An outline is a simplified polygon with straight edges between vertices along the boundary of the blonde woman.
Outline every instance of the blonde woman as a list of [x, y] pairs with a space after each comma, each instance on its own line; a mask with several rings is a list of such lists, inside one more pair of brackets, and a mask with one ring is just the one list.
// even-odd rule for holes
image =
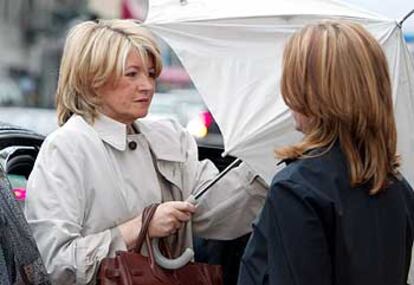
[[396, 154], [396, 128], [394, 119], [390, 80], [385, 56], [380, 46], [372, 36], [360, 25], [346, 22], [324, 22], [307, 26], [293, 35], [285, 46], [281, 84], [281, 94], [293, 113], [297, 129], [304, 133], [304, 139], [297, 144], [276, 150], [277, 156], [285, 160], [287, 167], [275, 176], [271, 185], [271, 191], [242, 258], [239, 284], [273, 284], [362, 285], [373, 284], [377, 285], [406, 284], [413, 238], [414, 205], [412, 189], [398, 171], [399, 158]]
[[185, 247], [192, 247], [192, 233], [206, 238], [231, 239], [251, 231], [251, 222], [264, 201], [266, 189], [245, 164], [230, 173], [202, 198], [197, 209], [191, 204], [183, 201], [217, 175], [217, 169], [208, 161], [198, 162], [195, 140], [179, 125], [171, 120], [150, 122], [140, 120], [147, 114], [155, 88], [155, 81], [162, 69], [159, 48], [149, 32], [130, 20], [109, 20], [105, 21], [80, 23], [69, 32], [62, 57], [57, 92], [57, 109], [60, 128], [49, 136], [42, 146], [27, 186], [26, 215], [46, 266], [47, 270], [55, 284], [81, 284], [94, 283], [97, 270], [102, 259], [109, 256], [114, 256], [116, 251], [134, 248], [140, 228], [141, 214], [146, 206], [152, 203], [160, 203], [149, 227], [150, 237], [166, 237], [178, 231], [178, 235], [169, 239], [177, 257]]

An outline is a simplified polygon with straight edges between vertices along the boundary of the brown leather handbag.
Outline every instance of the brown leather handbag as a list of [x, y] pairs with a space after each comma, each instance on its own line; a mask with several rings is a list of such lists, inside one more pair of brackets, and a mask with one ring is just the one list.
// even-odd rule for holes
[[[142, 214], [142, 223], [141, 230], [139, 234], [136, 247], [134, 251], [118, 251], [114, 258], [103, 258], [98, 272], [97, 281], [99, 285], [187, 285], [193, 284], [202, 285], [222, 285], [222, 271], [221, 266], [190, 262], [180, 269], [172, 270], [163, 269], [156, 264], [152, 246], [149, 236], [148, 231], [149, 224], [154, 214], [158, 204], [154, 204], [145, 208]], [[145, 241], [149, 255], [147, 258], [139, 253]]]

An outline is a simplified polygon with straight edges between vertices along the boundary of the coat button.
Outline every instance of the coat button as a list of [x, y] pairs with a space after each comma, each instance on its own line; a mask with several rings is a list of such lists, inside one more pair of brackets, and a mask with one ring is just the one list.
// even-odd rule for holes
[[135, 150], [137, 147], [137, 143], [134, 141], [129, 141], [128, 144], [128, 148], [131, 150]]

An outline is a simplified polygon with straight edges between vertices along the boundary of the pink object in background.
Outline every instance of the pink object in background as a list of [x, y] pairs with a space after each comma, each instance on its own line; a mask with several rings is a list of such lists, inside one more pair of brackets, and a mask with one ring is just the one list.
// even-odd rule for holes
[[26, 197], [26, 189], [24, 188], [16, 188], [12, 189], [12, 190], [16, 198], [16, 200], [20, 201], [24, 201]]
[[201, 116], [202, 120], [207, 128], [211, 127], [210, 126], [213, 122], [213, 118], [210, 112], [209, 111], [205, 111], [201, 113]]

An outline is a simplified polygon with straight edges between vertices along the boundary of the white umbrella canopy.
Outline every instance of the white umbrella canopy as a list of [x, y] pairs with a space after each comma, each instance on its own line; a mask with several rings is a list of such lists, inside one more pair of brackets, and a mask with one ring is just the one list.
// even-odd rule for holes
[[393, 87], [393, 94], [398, 130], [398, 147], [403, 159], [402, 170], [410, 182], [414, 185], [414, 113], [414, 65], [402, 37], [401, 30], [394, 20], [337, 1], [319, 0], [261, 0], [251, 1], [229, 0], [186, 0], [184, 5], [178, 0], [154, 0], [149, 2], [148, 16], [144, 24], [157, 35], [168, 43], [180, 59], [221, 129], [226, 153], [239, 157], [259, 173], [269, 183], [278, 168], [272, 151], [277, 147], [298, 141], [300, 134], [295, 131], [292, 118], [280, 95], [279, 85], [283, 47], [287, 39], [293, 32], [307, 24], [325, 19], [344, 19], [358, 22], [365, 26], [379, 41], [383, 47], [389, 63]]

